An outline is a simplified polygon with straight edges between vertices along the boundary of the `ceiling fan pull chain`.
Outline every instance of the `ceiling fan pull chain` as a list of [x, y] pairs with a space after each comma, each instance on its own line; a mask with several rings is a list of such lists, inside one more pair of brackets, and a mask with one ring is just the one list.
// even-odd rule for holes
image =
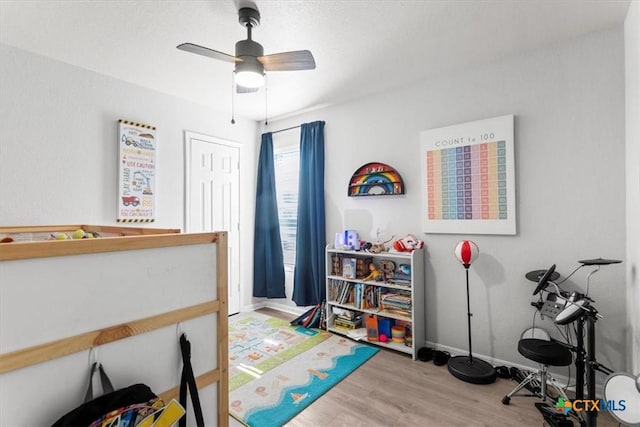
[[235, 80], [234, 76], [235, 72], [234, 70], [232, 73], [232, 88], [231, 107], [231, 113], [232, 117], [231, 120], [231, 124], [235, 124], [235, 109], [234, 105], [235, 95]]
[[268, 124], [268, 115], [267, 104], [268, 106], [267, 99], [268, 88], [267, 81], [267, 77], [265, 73], [265, 114], [265, 126], [269, 125]]

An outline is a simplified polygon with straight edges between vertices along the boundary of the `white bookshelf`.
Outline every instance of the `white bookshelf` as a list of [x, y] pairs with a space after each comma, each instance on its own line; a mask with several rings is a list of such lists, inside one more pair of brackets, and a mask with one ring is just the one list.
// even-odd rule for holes
[[[424, 254], [422, 248], [411, 252], [391, 252], [373, 253], [358, 251], [336, 249], [330, 244], [326, 248], [326, 292], [327, 296], [326, 313], [326, 327], [328, 331], [348, 336], [349, 329], [336, 327], [334, 323], [336, 319], [334, 308], [348, 310], [362, 316], [363, 320], [361, 327], [365, 327], [364, 317], [373, 314], [380, 318], [389, 319], [393, 322], [398, 321], [410, 327], [413, 340], [409, 344], [393, 342], [391, 336], [387, 342], [369, 341], [365, 336], [361, 341], [382, 347], [409, 354], [416, 360], [417, 351], [425, 345], [425, 315], [424, 311], [425, 295], [424, 266]], [[334, 269], [334, 257], [341, 259], [336, 265], [342, 266], [342, 259], [360, 260], [363, 265], [369, 258], [381, 271], [381, 264], [385, 261], [394, 262], [397, 272], [403, 264], [410, 268], [410, 275], [401, 280], [397, 277], [387, 278], [380, 280], [365, 280], [361, 277], [346, 278], [341, 269]], [[392, 312], [382, 309], [380, 305], [372, 306], [354, 301], [356, 286], [365, 287], [370, 287], [380, 293], [400, 293], [410, 296], [411, 308], [403, 312]], [[336, 293], [336, 288], [347, 289], [351, 296], [340, 301]]]

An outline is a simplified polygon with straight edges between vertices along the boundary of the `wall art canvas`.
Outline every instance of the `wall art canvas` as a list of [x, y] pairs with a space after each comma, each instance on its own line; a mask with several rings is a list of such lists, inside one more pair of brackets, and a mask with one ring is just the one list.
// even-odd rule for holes
[[156, 167], [155, 161], [156, 149], [156, 127], [119, 119], [118, 126], [119, 169], [118, 174], [118, 209], [117, 222], [122, 223], [154, 222]]
[[420, 135], [423, 190], [423, 207], [422, 214], [423, 232], [428, 233], [471, 234], [497, 234], [512, 235], [516, 234], [515, 171], [514, 164], [514, 115], [506, 115], [498, 117], [423, 131]]

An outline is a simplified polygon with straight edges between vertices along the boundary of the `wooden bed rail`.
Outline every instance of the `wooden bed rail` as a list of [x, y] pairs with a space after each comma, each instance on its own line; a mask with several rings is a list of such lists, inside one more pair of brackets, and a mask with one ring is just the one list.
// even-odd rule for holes
[[220, 236], [216, 233], [200, 233], [196, 234], [168, 234], [104, 237], [92, 239], [70, 240], [49, 240], [25, 242], [0, 243], [0, 261], [52, 257], [98, 253], [177, 246], [186, 245], [214, 243], [219, 241]]
[[219, 304], [217, 300], [208, 302], [121, 324], [30, 347], [0, 355], [0, 374], [8, 372], [89, 349], [122, 339], [148, 332], [160, 328], [219, 311]]

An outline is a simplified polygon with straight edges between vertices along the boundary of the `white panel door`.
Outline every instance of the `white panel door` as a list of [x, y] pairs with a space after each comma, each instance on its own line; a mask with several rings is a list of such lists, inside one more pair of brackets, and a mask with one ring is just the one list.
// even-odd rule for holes
[[185, 230], [189, 232], [228, 231], [228, 271], [229, 285], [228, 306], [230, 315], [240, 311], [240, 295], [239, 200], [239, 180], [240, 172], [239, 168], [240, 146], [236, 143], [186, 131], [185, 135], [186, 153], [186, 187]]

